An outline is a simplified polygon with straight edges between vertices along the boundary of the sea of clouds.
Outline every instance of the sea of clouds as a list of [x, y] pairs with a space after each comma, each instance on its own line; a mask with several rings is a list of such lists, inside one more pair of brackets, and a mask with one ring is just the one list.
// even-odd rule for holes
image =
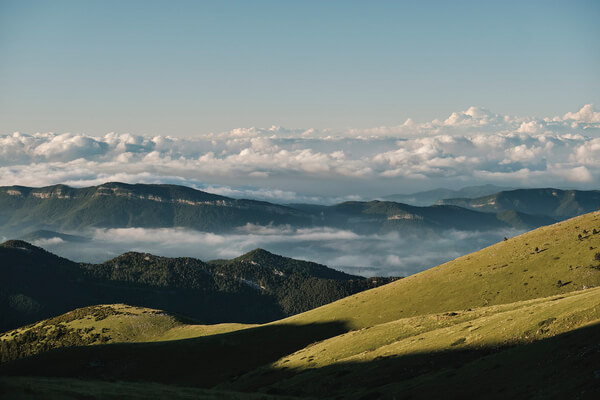
[[148, 137], [129, 134], [108, 133], [100, 138], [81, 133], [8, 133], [0, 135], [0, 185], [42, 186], [60, 183], [75, 186], [97, 185], [109, 181], [136, 183], [177, 183], [236, 197], [251, 197], [280, 202], [315, 202], [373, 198], [381, 195], [435, 187], [491, 183], [514, 186], [595, 187], [600, 171], [600, 113], [588, 104], [578, 111], [547, 118], [523, 117], [496, 114], [482, 108], [474, 107], [425, 123], [417, 123], [409, 119], [403, 125], [359, 130], [332, 130], [269, 128], [241, 128], [226, 132], [199, 134], [184, 138], [165, 136]]
[[82, 244], [63, 241], [59, 238], [42, 239], [32, 243], [61, 256], [77, 261], [100, 263], [128, 251], [134, 251], [170, 257], [192, 257], [204, 260], [235, 258], [256, 248], [263, 248], [274, 253], [294, 258], [317, 262], [348, 273], [365, 276], [408, 276], [480, 249], [502, 240], [504, 236], [512, 237], [523, 232], [510, 229], [485, 232], [443, 231], [431, 240], [418, 236], [406, 235], [400, 232], [381, 234], [362, 235], [350, 231], [324, 227], [316, 228], [297, 228], [286, 226], [262, 226], [246, 225], [233, 234], [217, 234], [178, 228], [147, 229], [143, 228], [97, 229], [84, 232], [90, 241]]
[[[277, 202], [336, 202], [352, 199], [372, 199], [381, 195], [442, 186], [453, 187], [483, 183], [530, 187], [596, 188], [600, 174], [600, 113], [589, 104], [576, 111], [553, 117], [541, 118], [500, 115], [476, 106], [423, 124], [409, 120], [398, 126], [356, 130], [285, 129], [280, 127], [237, 129], [228, 132], [199, 134], [185, 138], [166, 136], [149, 137], [112, 133], [99, 137], [78, 133], [13, 133], [0, 135], [0, 185], [42, 186], [60, 183], [75, 186], [97, 185], [109, 181], [136, 183], [177, 183], [228, 196], [257, 198]], [[232, 258], [258, 247], [291, 257], [315, 261], [352, 273], [364, 275], [410, 275], [519, 233], [515, 231], [471, 232], [446, 231], [432, 241], [391, 232], [386, 235], [359, 235], [353, 232], [330, 228], [297, 229], [292, 227], [244, 226], [233, 234], [223, 235], [179, 229], [144, 229], [138, 228], [85, 231], [92, 240], [84, 245], [64, 242], [58, 238], [42, 240], [38, 245], [78, 261], [101, 262], [129, 250], [154, 253], [165, 256], [189, 256], [203, 259]]]

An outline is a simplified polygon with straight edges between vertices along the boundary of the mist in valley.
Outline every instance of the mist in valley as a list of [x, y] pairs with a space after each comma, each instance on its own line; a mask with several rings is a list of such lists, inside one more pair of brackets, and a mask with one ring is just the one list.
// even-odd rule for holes
[[[512, 237], [525, 232], [514, 229], [506, 229], [482, 232], [449, 230], [427, 235], [392, 232], [384, 234], [359, 234], [351, 231], [327, 227], [309, 228], [298, 228], [290, 226], [261, 226], [249, 224], [237, 229], [235, 233], [220, 234], [177, 228], [146, 229], [142, 228], [95, 229], [68, 233], [88, 239], [78, 241], [64, 240], [59, 237], [49, 237], [31, 241], [36, 245], [56, 254], [80, 262], [101, 263], [128, 251], [143, 252], [166, 257], [192, 257], [207, 261], [215, 259], [232, 259], [258, 247], [283, 256], [317, 262], [348, 273], [365, 276], [408, 276], [496, 243], [506, 237]], [[3, 235], [4, 240], [11, 238]]]

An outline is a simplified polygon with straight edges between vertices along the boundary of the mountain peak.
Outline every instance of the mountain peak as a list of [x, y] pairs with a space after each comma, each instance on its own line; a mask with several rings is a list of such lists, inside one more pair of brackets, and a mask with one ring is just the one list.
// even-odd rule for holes
[[134, 262], [151, 261], [155, 261], [165, 259], [165, 257], [158, 256], [148, 253], [131, 251], [119, 255], [105, 262], [105, 263], [122, 262]]
[[268, 259], [281, 259], [285, 258], [285, 257], [272, 253], [264, 249], [260, 248], [255, 249], [250, 251], [236, 258], [236, 260], [249, 260], [256, 261]]
[[0, 247], [9, 248], [20, 249], [24, 249], [30, 251], [42, 251], [46, 252], [43, 249], [33, 245], [23, 240], [8, 240], [1, 244], [0, 243]]

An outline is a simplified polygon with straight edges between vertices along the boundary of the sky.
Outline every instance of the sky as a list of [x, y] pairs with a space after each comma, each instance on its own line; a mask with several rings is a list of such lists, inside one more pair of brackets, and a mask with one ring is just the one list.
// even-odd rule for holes
[[597, 188], [600, 167], [600, 1], [406, 1], [402, 2], [310, 1], [55, 1], [0, 1], [0, 185], [42, 186], [61, 183], [77, 186], [95, 185], [108, 181], [182, 184], [234, 197], [251, 197], [280, 202], [332, 202], [376, 197], [442, 187], [457, 187], [489, 183], [511, 187]]
[[64, 1], [0, 0], [0, 134], [48, 132], [102, 136], [110, 132], [147, 136], [191, 137], [243, 128], [281, 126], [291, 129], [361, 129], [402, 124], [408, 117], [421, 124], [476, 105], [503, 115], [546, 117], [576, 111], [586, 104], [600, 105], [600, 1], [251, 1]]

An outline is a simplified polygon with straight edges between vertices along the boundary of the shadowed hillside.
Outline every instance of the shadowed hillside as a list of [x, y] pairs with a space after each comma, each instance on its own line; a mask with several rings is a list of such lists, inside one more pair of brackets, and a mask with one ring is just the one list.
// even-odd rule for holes
[[315, 263], [278, 256], [262, 250], [256, 250], [236, 259], [208, 263], [192, 258], [169, 258], [134, 252], [126, 253], [101, 264], [80, 264], [57, 256], [23, 241], [8, 241], [0, 246], [0, 332], [64, 313], [75, 308], [108, 303], [124, 303], [136, 306], [155, 308], [189, 316], [206, 323], [232, 322], [253, 323], [267, 322], [314, 308], [357, 292], [391, 282], [394, 278], [365, 278], [346, 274]]

